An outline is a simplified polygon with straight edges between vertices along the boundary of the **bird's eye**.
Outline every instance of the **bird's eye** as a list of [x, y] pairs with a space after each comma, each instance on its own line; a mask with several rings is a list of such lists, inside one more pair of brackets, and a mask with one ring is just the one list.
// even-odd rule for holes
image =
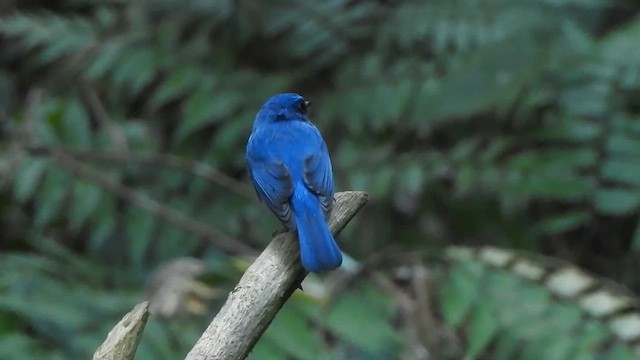
[[311, 104], [310, 101], [306, 100], [307, 99], [302, 99], [298, 104], [298, 108], [301, 113], [304, 114], [306, 113], [308, 109]]

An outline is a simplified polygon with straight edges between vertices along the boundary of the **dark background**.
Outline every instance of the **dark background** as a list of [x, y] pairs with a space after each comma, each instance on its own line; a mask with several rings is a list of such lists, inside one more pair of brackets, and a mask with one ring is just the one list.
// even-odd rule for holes
[[[87, 359], [121, 316], [146, 296], [175, 299], [176, 308], [150, 320], [137, 359], [178, 359], [186, 354], [248, 264], [254, 251], [264, 247], [280, 224], [256, 198], [245, 172], [244, 149], [256, 111], [271, 94], [296, 91], [312, 101], [310, 116], [323, 133], [330, 150], [338, 190], [366, 190], [372, 200], [338, 239], [347, 258], [342, 269], [305, 280], [305, 292], [295, 292], [255, 350], [254, 359], [458, 359], [463, 357], [493, 359], [630, 359], [633, 346], [610, 331], [612, 317], [595, 317], [582, 310], [579, 297], [560, 297], [543, 282], [523, 279], [510, 268], [500, 270], [470, 249], [488, 245], [511, 251], [550, 271], [573, 264], [593, 273], [599, 288], [613, 289], [603, 278], [639, 292], [640, 116], [640, 7], [632, 1], [577, 0], [333, 1], [94, 0], [4, 1], [0, 8], [0, 359]], [[165, 263], [182, 257], [200, 258], [197, 272], [170, 270], [152, 280]], [[178, 290], [162, 295], [152, 292], [176, 273]]]

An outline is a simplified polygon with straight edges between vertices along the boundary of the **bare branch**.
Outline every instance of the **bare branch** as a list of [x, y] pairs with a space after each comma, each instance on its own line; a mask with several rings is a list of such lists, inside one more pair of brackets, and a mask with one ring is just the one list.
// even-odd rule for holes
[[111, 144], [114, 152], [120, 154], [126, 154], [129, 150], [126, 136], [123, 132], [109, 117], [103, 104], [94, 88], [86, 83], [83, 87], [85, 92], [86, 102], [90, 110], [106, 134], [108, 134], [111, 140]]
[[[225, 304], [187, 356], [186, 360], [223, 359], [244, 359], [248, 354], [271, 322], [276, 314], [307, 274], [300, 264], [299, 249], [296, 239], [295, 233], [289, 232], [275, 237], [270, 244], [249, 268], [229, 296]], [[329, 222], [333, 234], [339, 233], [367, 201], [368, 193], [355, 191], [336, 193], [336, 204]]]
[[122, 319], [109, 333], [105, 341], [96, 351], [92, 360], [133, 360], [145, 326], [149, 314], [148, 307], [148, 302], [143, 302], [133, 307], [135, 308], [125, 315]]
[[34, 145], [30, 145], [25, 148], [32, 154], [50, 155], [55, 151], [61, 151], [77, 160], [86, 161], [95, 161], [114, 164], [137, 163], [146, 165], [167, 167], [193, 174], [215, 184], [225, 188], [241, 196], [251, 200], [257, 200], [255, 192], [248, 186], [204, 163], [168, 154], [156, 154], [136, 152], [129, 152], [125, 154], [112, 151], [106, 152], [90, 151], [79, 149], [75, 149], [63, 146]]
[[[0, 188], [14, 180], [14, 176], [18, 171], [21, 162], [25, 152], [23, 148], [22, 144], [27, 142], [32, 137], [35, 130], [35, 121], [39, 104], [40, 104], [43, 92], [42, 88], [34, 88], [29, 91], [25, 103], [25, 119], [16, 131], [14, 131], [11, 137], [13, 141], [10, 140], [5, 163], [0, 165]], [[0, 131], [2, 131], [5, 124], [0, 119]]]

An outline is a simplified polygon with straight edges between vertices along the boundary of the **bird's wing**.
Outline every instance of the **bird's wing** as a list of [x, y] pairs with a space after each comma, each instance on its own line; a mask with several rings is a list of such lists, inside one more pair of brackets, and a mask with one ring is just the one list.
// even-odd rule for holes
[[322, 141], [321, 152], [307, 155], [304, 159], [303, 178], [306, 185], [312, 192], [318, 196], [325, 218], [328, 218], [331, 213], [333, 205], [334, 185], [333, 181], [332, 168], [326, 144]]
[[248, 158], [248, 164], [249, 174], [259, 197], [280, 220], [291, 229], [295, 226], [295, 220], [292, 216], [292, 212], [289, 202], [293, 189], [293, 181], [288, 169], [281, 161], [274, 161], [266, 162], [262, 161], [258, 162]]

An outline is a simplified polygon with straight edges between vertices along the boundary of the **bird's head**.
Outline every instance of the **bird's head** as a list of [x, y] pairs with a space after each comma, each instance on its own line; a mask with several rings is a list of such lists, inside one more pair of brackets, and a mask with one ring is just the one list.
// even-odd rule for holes
[[306, 113], [311, 103], [303, 97], [295, 93], [284, 93], [282, 94], [274, 95], [263, 105], [262, 109], [268, 117], [272, 117], [272, 120], [280, 121], [285, 120], [294, 120], [309, 121], [306, 117]]

